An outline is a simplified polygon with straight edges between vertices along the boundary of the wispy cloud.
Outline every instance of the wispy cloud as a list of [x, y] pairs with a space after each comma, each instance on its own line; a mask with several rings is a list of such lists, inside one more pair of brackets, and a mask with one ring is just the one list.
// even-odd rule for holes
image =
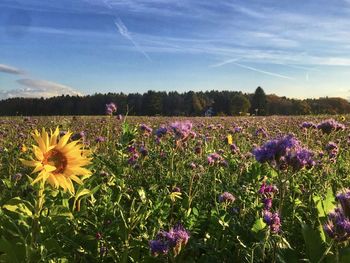
[[132, 43], [135, 48], [148, 60], [151, 62], [152, 60], [149, 56], [141, 47], [133, 38], [130, 33], [128, 29], [125, 25], [120, 18], [114, 21], [114, 22], [117, 27], [118, 30], [121, 35]]
[[0, 92], [0, 98], [3, 99], [15, 97], [24, 97], [31, 98], [46, 97], [44, 98], [63, 95], [82, 95], [81, 93], [75, 90], [71, 87], [61, 84], [45, 80], [25, 79], [20, 79], [16, 81], [25, 88], [21, 88], [3, 91]]
[[239, 67], [243, 68], [260, 73], [272, 76], [286, 79], [293, 80], [293, 78], [288, 76], [271, 72], [263, 70], [253, 67], [245, 65], [239, 63], [233, 62], [233, 64]]
[[208, 67], [215, 68], [221, 67], [228, 64], [231, 64], [239, 60], [241, 58], [232, 58], [234, 59], [230, 59], [214, 64], [213, 64]]
[[24, 71], [20, 69], [7, 65], [3, 64], [0, 64], [0, 72], [11, 74], [20, 75], [20, 74], [24, 74]]

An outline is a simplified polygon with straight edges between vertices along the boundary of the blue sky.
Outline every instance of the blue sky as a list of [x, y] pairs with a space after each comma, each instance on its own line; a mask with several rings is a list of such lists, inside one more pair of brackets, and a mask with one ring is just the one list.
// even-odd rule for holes
[[164, 91], [215, 90], [240, 90], [244, 92], [253, 92], [257, 86], [262, 86], [267, 93], [297, 98], [328, 96], [350, 97], [350, 0], [248, 0], [109, 0], [0, 0], [0, 98], [18, 96], [35, 97], [65, 94], [92, 94], [96, 92], [144, 92], [150, 89]]

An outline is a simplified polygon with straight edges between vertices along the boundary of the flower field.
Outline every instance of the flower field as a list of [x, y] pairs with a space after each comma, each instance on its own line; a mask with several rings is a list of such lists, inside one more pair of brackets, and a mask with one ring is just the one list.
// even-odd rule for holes
[[91, 117], [23, 117], [1, 118], [0, 126], [0, 262], [316, 262], [350, 262], [350, 179], [350, 134], [348, 116], [264, 117], [212, 117], [208, 118], [164, 117], [131, 117], [113, 116], [114, 109], [111, 103], [107, 108], [109, 116]]

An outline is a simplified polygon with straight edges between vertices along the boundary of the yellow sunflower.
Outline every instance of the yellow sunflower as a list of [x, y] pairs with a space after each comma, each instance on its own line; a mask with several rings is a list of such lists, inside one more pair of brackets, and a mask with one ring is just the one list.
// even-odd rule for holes
[[72, 134], [71, 132], [67, 132], [64, 136], [60, 137], [58, 127], [54, 132], [50, 131], [50, 135], [43, 127], [41, 134], [36, 129], [32, 135], [38, 146], [33, 145], [33, 150], [36, 160], [21, 160], [24, 165], [35, 167], [32, 173], [39, 173], [35, 180], [31, 183], [34, 184], [41, 181], [46, 182], [46, 181], [52, 186], [56, 188], [61, 187], [66, 191], [68, 189], [70, 193], [74, 193], [74, 187], [72, 181], [74, 181], [79, 184], [82, 184], [82, 180], [78, 176], [87, 177], [91, 175], [91, 172], [82, 166], [90, 165], [91, 158], [88, 158], [88, 151], [84, 150], [82, 144], [78, 141], [74, 141], [67, 143]]

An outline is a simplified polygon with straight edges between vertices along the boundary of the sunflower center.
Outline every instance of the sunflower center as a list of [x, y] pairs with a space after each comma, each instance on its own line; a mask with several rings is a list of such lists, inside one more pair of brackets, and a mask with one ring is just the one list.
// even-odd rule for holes
[[44, 163], [44, 165], [48, 164], [56, 167], [56, 170], [55, 170], [51, 173], [55, 174], [62, 173], [65, 169], [67, 165], [67, 158], [59, 151], [54, 149], [49, 151], [44, 155], [43, 165]]

